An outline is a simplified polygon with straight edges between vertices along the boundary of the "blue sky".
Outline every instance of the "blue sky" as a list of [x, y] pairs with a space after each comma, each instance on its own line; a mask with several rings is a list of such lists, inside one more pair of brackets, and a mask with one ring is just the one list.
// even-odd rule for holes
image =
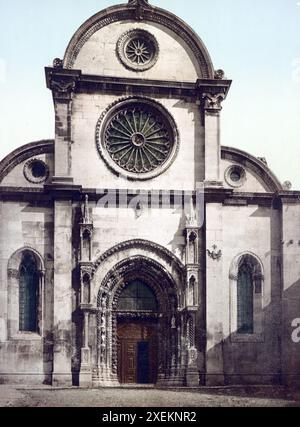
[[[266, 157], [269, 165], [281, 181], [291, 180], [294, 189], [300, 190], [300, 5], [296, 0], [159, 0], [151, 0], [152, 4], [170, 10], [188, 23], [201, 37], [210, 53], [215, 67], [224, 69], [227, 77], [234, 81], [222, 113], [222, 144], [241, 148], [257, 156]], [[19, 146], [29, 142], [54, 136], [54, 118], [51, 94], [45, 87], [44, 67], [51, 64], [54, 57], [62, 57], [72, 35], [84, 21], [99, 10], [117, 3], [109, 0], [0, 0], [0, 158]]]

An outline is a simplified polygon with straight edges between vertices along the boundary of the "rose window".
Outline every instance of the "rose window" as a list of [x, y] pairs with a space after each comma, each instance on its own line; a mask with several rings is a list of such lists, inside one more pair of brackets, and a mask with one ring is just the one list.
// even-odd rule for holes
[[101, 143], [98, 142], [101, 154], [109, 165], [116, 171], [138, 179], [146, 179], [158, 174], [167, 168], [172, 161], [177, 150], [177, 135], [176, 126], [172, 119], [162, 107], [151, 102], [143, 101], [133, 100], [129, 102], [123, 102], [112, 114], [108, 114], [108, 118], [102, 126], [102, 132]]
[[154, 36], [145, 30], [135, 29], [136, 30], [131, 30], [122, 35], [118, 42], [117, 47], [117, 53], [120, 60], [126, 67], [132, 70], [137, 71], [145, 71], [152, 67], [156, 62], [158, 58], [158, 53], [159, 49], [158, 44]]

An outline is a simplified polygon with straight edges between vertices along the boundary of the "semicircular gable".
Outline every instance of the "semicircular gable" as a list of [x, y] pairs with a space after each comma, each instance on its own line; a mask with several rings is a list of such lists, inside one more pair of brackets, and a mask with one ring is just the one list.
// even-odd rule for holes
[[18, 148], [6, 156], [0, 163], [0, 183], [16, 166], [32, 157], [37, 156], [43, 154], [54, 153], [54, 140], [42, 140], [40, 141], [32, 142], [28, 144], [22, 146]]
[[136, 2], [129, 2], [128, 4], [113, 6], [101, 11], [90, 18], [76, 31], [69, 44], [66, 50], [64, 58], [64, 67], [69, 69], [73, 68], [77, 57], [79, 53], [87, 41], [99, 30], [111, 24], [122, 21], [133, 22], [141, 22], [141, 12], [143, 22], [147, 22], [163, 26], [167, 31], [171, 31], [189, 47], [201, 71], [199, 78], [210, 79], [214, 79], [214, 68], [209, 54], [204, 44], [197, 34], [183, 21], [175, 15], [163, 9], [150, 5], [145, 2], [142, 6], [137, 7]]
[[262, 180], [270, 192], [275, 192], [280, 191], [283, 189], [281, 184], [275, 175], [268, 167], [266, 163], [259, 159], [253, 156], [248, 153], [236, 148], [222, 146], [221, 151], [221, 155], [222, 159], [234, 162], [239, 164], [243, 166], [247, 169], [251, 171], [258, 177]]

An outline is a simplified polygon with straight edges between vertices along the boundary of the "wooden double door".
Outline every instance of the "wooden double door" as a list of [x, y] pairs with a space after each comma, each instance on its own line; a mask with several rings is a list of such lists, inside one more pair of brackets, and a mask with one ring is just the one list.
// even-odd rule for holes
[[118, 376], [120, 383], [127, 384], [155, 384], [157, 380], [157, 353], [158, 349], [157, 342], [157, 324], [146, 322], [118, 322]]

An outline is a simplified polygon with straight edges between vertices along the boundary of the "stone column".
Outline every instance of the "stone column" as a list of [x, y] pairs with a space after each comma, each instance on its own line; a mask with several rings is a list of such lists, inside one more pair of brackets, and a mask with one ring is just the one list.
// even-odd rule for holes
[[207, 249], [206, 262], [207, 266], [206, 275], [206, 334], [207, 338], [206, 357], [206, 385], [224, 385], [223, 347], [223, 343], [226, 332], [229, 327], [227, 319], [229, 317], [228, 312], [229, 302], [226, 298], [225, 287], [222, 268], [222, 253], [221, 249], [223, 244], [222, 237], [222, 204], [218, 203], [208, 203], [206, 206], [206, 241]]
[[220, 180], [220, 161], [221, 155], [220, 132], [220, 121], [221, 103], [225, 97], [225, 92], [212, 92], [203, 93], [204, 107], [204, 116], [205, 138], [205, 184], [210, 187], [212, 186], [216, 187], [222, 186], [222, 180]]
[[54, 228], [54, 348], [53, 385], [60, 386], [68, 386], [72, 385], [71, 363], [72, 351], [71, 335], [72, 313], [72, 212], [72, 202], [68, 200], [56, 200], [54, 203], [55, 221]]
[[71, 145], [72, 141], [71, 126], [72, 101], [77, 82], [78, 82], [81, 72], [77, 70], [71, 70], [63, 69], [61, 60], [56, 59], [53, 64], [53, 68], [46, 68], [47, 87], [52, 90], [55, 113], [55, 149], [54, 176], [52, 180], [53, 184], [67, 184], [73, 182], [71, 171]]
[[91, 366], [90, 353], [89, 342], [88, 337], [89, 339], [89, 313], [86, 311], [84, 311], [83, 333], [84, 343], [83, 341], [83, 346], [81, 349], [81, 360], [80, 377], [79, 382], [80, 380], [80, 386], [83, 387], [91, 387], [92, 385], [92, 375]]

